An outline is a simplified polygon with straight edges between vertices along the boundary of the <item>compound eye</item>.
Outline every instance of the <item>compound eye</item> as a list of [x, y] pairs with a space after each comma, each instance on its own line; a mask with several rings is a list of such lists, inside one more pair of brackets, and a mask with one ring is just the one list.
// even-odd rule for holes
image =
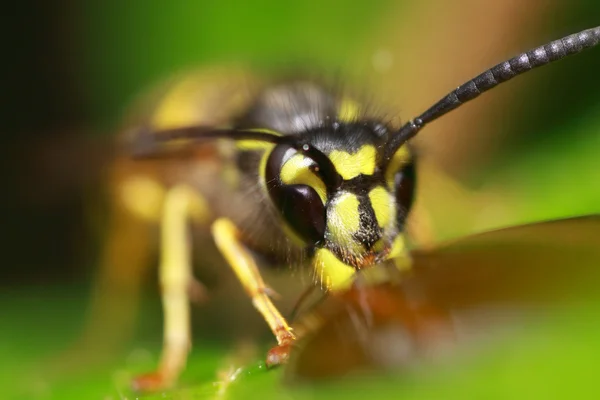
[[416, 178], [415, 164], [412, 161], [400, 169], [394, 176], [394, 182], [396, 202], [398, 211], [397, 214], [397, 222], [400, 229], [404, 226], [405, 221], [412, 206], [414, 197]]
[[[285, 221], [295, 232], [301, 238], [310, 243], [316, 243], [323, 238], [326, 224], [325, 205], [315, 188], [307, 182], [292, 182], [282, 179], [282, 170], [285, 164], [299, 152], [287, 145], [277, 145], [269, 156], [266, 164], [265, 179], [269, 195], [271, 199]], [[315, 184], [321, 181], [316, 178]]]
[[312, 187], [305, 185], [284, 185], [279, 190], [276, 197], [280, 212], [292, 229], [303, 239], [314, 243], [322, 239], [324, 235], [325, 227], [325, 210], [321, 199], [317, 193]]

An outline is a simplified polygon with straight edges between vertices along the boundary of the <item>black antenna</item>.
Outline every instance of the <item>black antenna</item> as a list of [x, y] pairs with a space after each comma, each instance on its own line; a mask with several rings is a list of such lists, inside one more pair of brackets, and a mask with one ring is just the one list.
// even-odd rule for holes
[[[149, 127], [145, 126], [132, 133], [133, 142], [130, 146], [130, 153], [133, 158], [144, 159], [162, 157], [168, 157], [174, 155], [165, 146], [181, 140], [194, 140], [201, 143], [209, 139], [227, 139], [236, 141], [247, 140], [255, 140], [277, 145], [285, 144], [313, 160], [319, 168], [318, 173], [323, 177], [324, 181], [329, 188], [337, 188], [341, 183], [342, 179], [330, 159], [323, 153], [312, 145], [298, 141], [295, 136], [281, 136], [275, 132], [258, 129], [219, 129], [208, 126], [197, 125], [156, 131]], [[184, 146], [183, 150], [190, 150], [190, 146]]]
[[532, 69], [564, 58], [570, 55], [576, 54], [588, 48], [598, 45], [600, 41], [600, 26], [599, 26], [556, 40], [516, 56], [489, 69], [455, 89], [419, 116], [404, 125], [389, 142], [386, 151], [385, 158], [388, 162], [401, 145], [413, 137], [427, 124], [498, 85]]
[[[278, 143], [282, 141], [282, 137], [270, 132], [258, 130], [219, 129], [214, 127], [197, 125], [198, 126], [187, 126], [179, 128], [174, 128], [156, 131], [149, 127], [145, 126], [136, 130], [131, 134], [133, 141], [130, 146], [130, 152], [134, 158], [142, 158], [169, 157], [169, 152], [164, 146], [180, 140], [193, 140], [199, 142], [203, 142], [209, 139], [253, 140], [271, 143]], [[189, 150], [189, 146], [184, 147]]]

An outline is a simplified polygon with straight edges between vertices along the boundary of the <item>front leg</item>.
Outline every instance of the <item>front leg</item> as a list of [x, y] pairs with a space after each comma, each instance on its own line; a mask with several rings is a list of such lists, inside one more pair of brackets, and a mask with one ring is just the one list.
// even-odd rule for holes
[[272, 302], [269, 296], [270, 289], [265, 284], [261, 276], [255, 261], [247, 248], [240, 240], [240, 233], [232, 221], [226, 218], [220, 218], [215, 221], [212, 226], [212, 233], [217, 247], [232, 268], [243, 287], [252, 300], [254, 306], [266, 321], [276, 338], [278, 345], [285, 345], [291, 343], [295, 338], [291, 328], [288, 324], [286, 320]]

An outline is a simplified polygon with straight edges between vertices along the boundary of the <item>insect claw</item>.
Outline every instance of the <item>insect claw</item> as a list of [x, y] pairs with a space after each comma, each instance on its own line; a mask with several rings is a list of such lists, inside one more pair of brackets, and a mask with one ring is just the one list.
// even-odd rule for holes
[[159, 370], [154, 372], [148, 373], [141, 375], [137, 376], [132, 380], [131, 385], [132, 390], [138, 393], [144, 393], [155, 392], [166, 388], [171, 385], [165, 378], [165, 377]]
[[268, 351], [267, 356], [265, 361], [267, 368], [273, 368], [288, 362], [290, 353], [292, 348], [292, 343], [288, 343], [279, 345], [272, 348]]

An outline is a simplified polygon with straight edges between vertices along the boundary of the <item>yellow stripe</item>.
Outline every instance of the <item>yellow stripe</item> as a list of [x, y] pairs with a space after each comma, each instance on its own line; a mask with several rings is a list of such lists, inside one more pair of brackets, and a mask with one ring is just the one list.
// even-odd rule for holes
[[361, 244], [354, 240], [352, 235], [358, 231], [360, 227], [359, 208], [359, 200], [354, 194], [345, 192], [333, 199], [328, 208], [327, 217], [327, 230], [330, 235], [330, 240], [337, 245], [341, 247], [347, 252], [351, 254], [356, 254], [364, 250]]
[[238, 149], [245, 151], [262, 150], [266, 150], [273, 147], [273, 143], [265, 141], [257, 140], [239, 140], [235, 142]]
[[353, 276], [355, 272], [354, 268], [345, 264], [341, 261], [328, 249], [318, 249], [313, 260], [316, 276], [324, 286], [325, 285], [328, 290], [342, 290], [347, 288], [351, 285]]
[[410, 161], [410, 153], [407, 146], [401, 146], [396, 152], [391, 159], [385, 174], [386, 183], [391, 190], [394, 186], [394, 177], [397, 172], [405, 165]]
[[370, 145], [365, 145], [356, 152], [352, 154], [345, 151], [334, 150], [328, 155], [334, 165], [338, 173], [346, 180], [352, 179], [361, 174], [368, 175], [373, 175], [376, 165], [376, 150], [374, 146]]
[[[252, 140], [240, 140], [236, 141], [236, 146], [241, 150], [249, 151], [256, 150], [265, 150], [271, 148], [273, 145], [273, 143], [267, 141], [259, 140]], [[245, 129], [240, 132], [253, 132], [264, 133], [269, 135], [278, 137], [282, 134], [274, 130], [259, 128], [253, 128], [251, 129]]]
[[388, 226], [395, 216], [395, 208], [392, 197], [388, 191], [381, 186], [377, 186], [369, 192], [369, 198], [377, 220], [379, 227], [384, 228]]
[[265, 151], [262, 156], [259, 165], [259, 180], [266, 194], [267, 189], [266, 184], [266, 176], [265, 178], [266, 170], [266, 164], [268, 160], [269, 154], [270, 156], [270, 151]]

